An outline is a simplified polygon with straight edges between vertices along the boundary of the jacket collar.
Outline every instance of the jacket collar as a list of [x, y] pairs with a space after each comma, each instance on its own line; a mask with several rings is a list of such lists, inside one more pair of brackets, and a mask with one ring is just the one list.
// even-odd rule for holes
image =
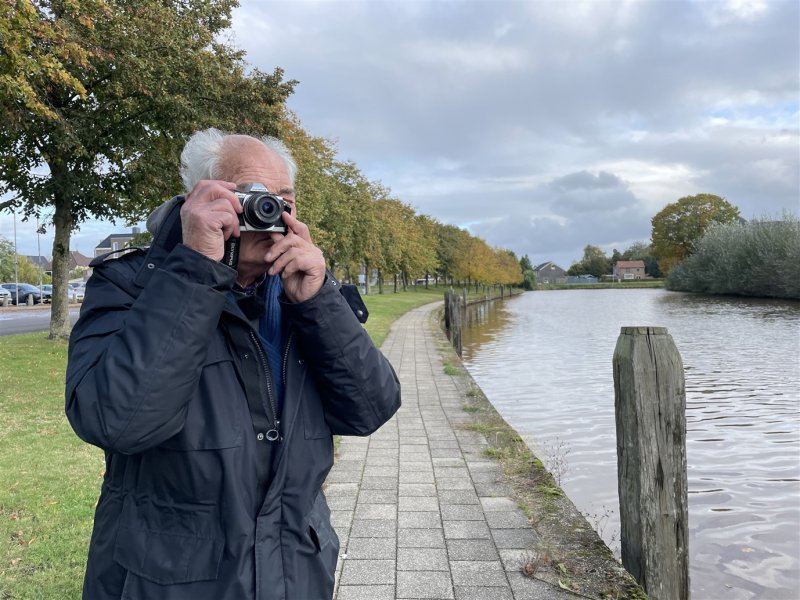
[[135, 284], [140, 287], [144, 287], [152, 274], [166, 259], [175, 246], [182, 241], [182, 233], [180, 215], [180, 210], [184, 200], [184, 196], [176, 196], [159, 207], [148, 217], [147, 224], [148, 229], [154, 236], [143, 265], [134, 279]]

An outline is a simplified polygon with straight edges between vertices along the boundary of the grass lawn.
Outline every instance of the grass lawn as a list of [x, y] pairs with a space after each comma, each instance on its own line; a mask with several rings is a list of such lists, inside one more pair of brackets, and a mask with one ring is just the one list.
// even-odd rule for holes
[[[103, 452], [81, 441], [72, 431], [64, 414], [64, 379], [67, 349], [66, 343], [49, 341], [46, 332], [0, 337], [0, 600], [47, 600], [80, 598], [83, 574], [95, 506], [104, 470]], [[412, 308], [442, 299], [445, 287], [395, 294], [375, 294], [363, 297], [371, 315], [365, 328], [379, 346], [384, 340], [393, 321]]]

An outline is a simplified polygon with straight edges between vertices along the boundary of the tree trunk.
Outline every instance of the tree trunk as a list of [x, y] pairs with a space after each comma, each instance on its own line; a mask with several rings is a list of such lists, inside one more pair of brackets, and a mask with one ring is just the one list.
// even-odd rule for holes
[[398, 291], [398, 281], [397, 272], [396, 274], [395, 272], [393, 281], [394, 283], [394, 293], [396, 294]]
[[370, 274], [369, 261], [365, 260], [364, 262], [365, 280], [365, 295], [369, 295], [370, 291]]
[[407, 290], [407, 286], [408, 280], [407, 274], [404, 270], [401, 275], [402, 281], [402, 287], [404, 292], [408, 291]]
[[72, 214], [72, 202], [68, 195], [57, 194], [54, 200], [55, 207], [54, 220], [55, 229], [52, 253], [52, 272], [53, 286], [51, 304], [51, 315], [49, 339], [69, 339], [71, 327], [67, 292], [69, 276], [69, 249], [71, 232], [74, 227], [74, 220]]
[[382, 273], [381, 269], [378, 269], [377, 274], [378, 280], [379, 294], [384, 294], [383, 287]]

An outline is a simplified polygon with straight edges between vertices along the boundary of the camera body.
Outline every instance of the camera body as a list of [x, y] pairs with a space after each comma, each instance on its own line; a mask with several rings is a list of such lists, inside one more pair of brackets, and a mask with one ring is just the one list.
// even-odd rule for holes
[[237, 190], [233, 193], [238, 197], [243, 209], [242, 213], [238, 215], [240, 232], [272, 232], [287, 233], [287, 228], [281, 216], [284, 211], [291, 213], [291, 207], [282, 197], [271, 193], [262, 183], [255, 182], [246, 184], [241, 190]]

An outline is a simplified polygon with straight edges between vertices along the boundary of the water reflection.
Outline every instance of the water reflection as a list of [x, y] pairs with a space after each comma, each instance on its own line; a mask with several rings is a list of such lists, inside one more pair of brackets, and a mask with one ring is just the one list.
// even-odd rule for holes
[[[692, 590], [694, 599], [800, 598], [800, 397], [800, 303], [732, 298], [709, 298], [657, 290], [570, 290], [532, 293], [487, 308], [463, 334], [464, 363], [498, 409], [538, 451], [545, 463], [568, 462], [562, 486], [585, 514], [610, 516], [602, 535], [611, 546], [619, 536], [613, 384], [611, 361], [620, 327], [631, 325], [667, 326], [682, 356], [686, 372]], [[569, 447], [569, 454], [560, 462], [558, 443]]]

